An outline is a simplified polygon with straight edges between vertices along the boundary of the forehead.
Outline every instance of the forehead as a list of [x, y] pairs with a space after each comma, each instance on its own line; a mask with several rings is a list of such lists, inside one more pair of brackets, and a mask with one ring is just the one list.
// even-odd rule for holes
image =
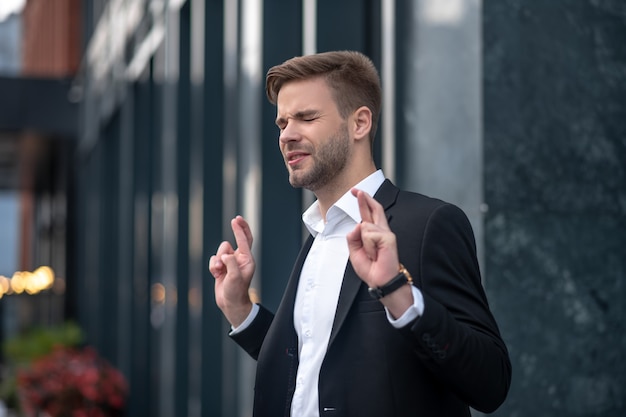
[[290, 81], [284, 84], [279, 91], [277, 98], [277, 111], [278, 115], [282, 115], [314, 108], [319, 109], [326, 109], [331, 108], [336, 109], [336, 104], [330, 88], [325, 80], [320, 77], [310, 79]]

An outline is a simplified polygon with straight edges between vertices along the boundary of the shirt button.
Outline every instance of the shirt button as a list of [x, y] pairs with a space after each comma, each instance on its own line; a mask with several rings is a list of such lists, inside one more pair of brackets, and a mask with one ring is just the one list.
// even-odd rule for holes
[[311, 337], [311, 330], [306, 330], [304, 333], [305, 336], [307, 337]]

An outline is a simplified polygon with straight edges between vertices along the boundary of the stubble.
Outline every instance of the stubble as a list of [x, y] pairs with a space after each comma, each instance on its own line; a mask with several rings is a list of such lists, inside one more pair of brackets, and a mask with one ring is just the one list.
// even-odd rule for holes
[[304, 188], [314, 192], [330, 184], [345, 167], [347, 164], [350, 153], [350, 141], [346, 123], [343, 123], [336, 133], [331, 137], [322, 145], [317, 147], [314, 153], [310, 153], [310, 156], [313, 160], [313, 166], [307, 169], [301, 168], [288, 168], [290, 174], [289, 179], [291, 185], [296, 188]]

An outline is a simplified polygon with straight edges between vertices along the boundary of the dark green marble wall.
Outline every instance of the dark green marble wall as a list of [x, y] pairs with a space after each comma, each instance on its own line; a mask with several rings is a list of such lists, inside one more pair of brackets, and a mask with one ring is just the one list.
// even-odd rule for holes
[[483, 2], [484, 58], [484, 176], [485, 200], [489, 208], [485, 221], [485, 272], [487, 293], [510, 349], [513, 366], [513, 382], [507, 402], [494, 414], [500, 416], [626, 416], [626, 2], [620, 0], [500, 0]]

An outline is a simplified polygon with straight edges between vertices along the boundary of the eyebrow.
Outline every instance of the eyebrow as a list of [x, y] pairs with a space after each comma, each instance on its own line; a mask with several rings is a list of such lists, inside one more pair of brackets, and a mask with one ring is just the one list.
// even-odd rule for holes
[[[314, 117], [320, 114], [319, 110], [310, 109], [309, 110], [305, 110], [299, 111], [293, 114], [292, 118], [299, 120], [303, 120], [309, 118]], [[285, 123], [287, 119], [288, 118], [282, 117], [280, 117], [276, 119], [275, 124], [278, 126]]]

